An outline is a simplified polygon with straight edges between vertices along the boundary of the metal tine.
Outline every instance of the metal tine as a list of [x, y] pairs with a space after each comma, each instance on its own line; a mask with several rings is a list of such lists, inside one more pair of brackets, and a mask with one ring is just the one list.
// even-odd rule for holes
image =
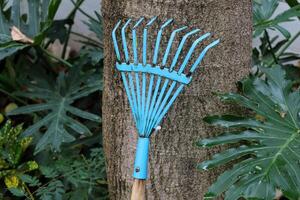
[[174, 68], [176, 64], [180, 53], [183, 48], [184, 45], [186, 40], [187, 40], [188, 37], [200, 31], [200, 29], [196, 29], [194, 30], [193, 30], [189, 32], [184, 36], [183, 37], [179, 45], [175, 55], [172, 62], [171, 66], [169, 70], [172, 71]]
[[[141, 98], [138, 96], [140, 95], [136, 96], [134, 84], [132, 76], [130, 72], [128, 72], [128, 77], [130, 86], [131, 96], [133, 101], [133, 105], [136, 112], [137, 117], [136, 118], [137, 123], [136, 123], [139, 127], [140, 123], [140, 112], [137, 101], [137, 98]], [[131, 21], [131, 19], [128, 19], [124, 26], [123, 26], [121, 31], [122, 41], [125, 58], [126, 63], [129, 63], [129, 57], [127, 44], [126, 39], [125, 30]], [[136, 81], [137, 83], [140, 81]]]
[[[139, 120], [141, 120], [141, 122], [143, 118], [142, 117], [143, 115], [141, 105], [141, 93], [140, 88], [139, 73], [137, 72], [133, 73], [135, 74], [135, 79], [136, 91], [137, 99], [137, 103], [139, 114]], [[142, 124], [140, 123], [138, 124], [137, 124], [139, 128], [137, 129], [141, 130], [141, 128]]]
[[141, 18], [140, 18], [134, 26], [132, 31], [133, 43], [132, 41], [133, 48], [134, 60], [134, 64], [136, 64], [137, 66], [138, 62], [137, 47], [137, 42], [136, 33], [136, 29], [141, 23], [144, 19], [143, 17]]
[[200, 55], [192, 66], [190, 70], [191, 73], [193, 73], [202, 60], [209, 49], [217, 45], [220, 41], [219, 39], [214, 41], [204, 48], [204, 50], [202, 51]]
[[129, 57], [127, 44], [126, 39], [125, 30], [131, 21], [131, 19], [128, 19], [124, 26], [123, 26], [121, 31], [122, 41], [124, 53], [126, 63], [130, 62], [129, 61]]
[[168, 103], [161, 114], [159, 116], [156, 122], [154, 127], [157, 127], [167, 112], [173, 103], [184, 87], [186, 85], [182, 84], [177, 88], [177, 89]]
[[[159, 116], [155, 118], [155, 122], [156, 120], [154, 127], [158, 126], [161, 121], [165, 115], [166, 114], [173, 103], [184, 87], [184, 84], [181, 84], [177, 89], [168, 103], [165, 107], [163, 111], [159, 115]], [[194, 71], [201, 61], [205, 55], [208, 50], [213, 47], [219, 43], [219, 40], [216, 40], [210, 44], [203, 50], [198, 58], [192, 67], [190, 71], [191, 73], [194, 72]]]
[[140, 111], [138, 109], [137, 101], [135, 91], [135, 89], [132, 76], [130, 71], [129, 73], [128, 71], [129, 84], [130, 88], [129, 86], [130, 89], [133, 102], [134, 110], [135, 108], [137, 118], [137, 122], [136, 124], [138, 127], [139, 128], [140, 121], [141, 119], [139, 118], [140, 114], [139, 115]]
[[167, 102], [167, 101], [171, 95], [173, 91], [173, 90], [175, 87], [177, 82], [175, 81], [173, 81], [163, 100], [153, 119], [153, 121], [151, 125], [151, 127], [155, 127], [154, 128], [156, 127], [154, 126], [158, 118], [158, 117], [162, 111], [165, 106]]
[[133, 116], [136, 124], [138, 123], [137, 118], [137, 114], [135, 106], [134, 106], [130, 91], [126, 77], [125, 72], [121, 72], [121, 75], [125, 89], [126, 93], [128, 97], [129, 103], [132, 110]]
[[116, 36], [116, 31], [121, 23], [121, 20], [119, 20], [119, 21], [115, 26], [112, 32], [112, 35], [114, 47], [117, 58], [120, 63], [121, 60], [120, 52], [119, 50], [117, 41]]
[[146, 74], [144, 73], [142, 73], [142, 98], [141, 102], [142, 101], [141, 105], [142, 109], [142, 115], [141, 117], [143, 124], [141, 124], [142, 128], [141, 129], [142, 132], [144, 130], [144, 126], [145, 114], [146, 94]]
[[[146, 111], [143, 116], [142, 131], [144, 134], [147, 121], [148, 111], [149, 111], [150, 101], [152, 93], [153, 82], [154, 76], [152, 73], [150, 76], [150, 80], [148, 93], [147, 98], [147, 102], [143, 102], [145, 101], [144, 93], [142, 99], [142, 104], [144, 104], [146, 103]], [[146, 65], [147, 63], [147, 39], [148, 29], [154, 22], [157, 18], [157, 16], [155, 16], [148, 22], [144, 29], [143, 36], [143, 65]], [[142, 92], [145, 92], [146, 90], [146, 77], [144, 73], [143, 74], [143, 85]], [[142, 105], [142, 108], [144, 112], [144, 105]], [[151, 91], [150, 89], [151, 87]]]
[[[152, 95], [152, 91], [154, 75], [152, 73], [150, 76], [150, 80], [148, 93], [147, 98], [147, 102], [145, 102], [146, 94], [146, 77], [145, 73], [143, 73], [143, 77], [142, 94], [142, 108], [143, 118], [142, 123], [143, 121], [142, 128], [142, 133], [146, 133], [145, 132], [146, 121], [149, 109], [151, 96]], [[150, 25], [152, 25], [157, 18], [156, 16], [149, 21], [144, 29], [143, 34], [143, 65], [146, 65], [147, 59], [147, 32]]]
[[[133, 39], [132, 44], [134, 59], [134, 64], [138, 64], [137, 46], [136, 31], [136, 29], [143, 20], [145, 18], [140, 18], [134, 26], [132, 31], [132, 35]], [[136, 91], [137, 95], [137, 104], [139, 112], [138, 111], [139, 119], [142, 120], [143, 116], [143, 112], [141, 110], [141, 101], [139, 79], [139, 73], [137, 72], [135, 72]], [[142, 124], [138, 123], [140, 124], [137, 124], [140, 134], [141, 132], [141, 126]]]
[[194, 50], [198, 44], [199, 43], [211, 35], [210, 33], [207, 33], [203, 35], [198, 38], [193, 44], [187, 54], [182, 64], [181, 64], [180, 68], [178, 72], [179, 75], [183, 72], [191, 56], [194, 51]]
[[159, 51], [160, 42], [163, 31], [163, 29], [167, 26], [172, 22], [173, 22], [173, 19], [170, 19], [166, 21], [161, 27], [157, 35], [157, 37], [154, 51], [153, 55], [153, 59], [152, 61], [153, 65], [156, 65], [157, 63], [157, 59]]
[[[160, 85], [161, 80], [161, 76], [158, 76], [156, 83], [156, 86], [154, 92], [152, 96], [151, 103], [150, 107], [149, 107], [150, 109], [146, 118], [147, 120], [145, 121], [147, 121], [145, 126], [146, 128], [146, 130], [144, 131], [149, 132], [148, 127], [150, 119], [150, 117], [153, 111], [155, 100], [156, 102], [156, 99]], [[150, 130], [151, 132], [151, 129]]]
[[153, 126], [152, 128], [151, 125], [154, 119], [154, 117], [156, 114], [156, 112], [159, 106], [164, 95], [166, 89], [169, 82], [169, 79], [166, 79], [164, 82], [164, 83], [160, 91], [160, 93], [158, 99], [156, 101], [154, 109], [151, 114], [148, 125], [148, 130], [152, 130]]
[[147, 122], [147, 120], [149, 109], [150, 103], [152, 92], [154, 77], [154, 76], [152, 73], [150, 76], [150, 80], [148, 88], [147, 98], [145, 108], [145, 110], [146, 108], [144, 117], [143, 122], [144, 122], [143, 127], [143, 133], [145, 133], [146, 126]]
[[183, 26], [185, 27], [182, 27], [173, 31], [171, 34], [170, 38], [168, 42], [168, 43], [163, 59], [162, 63], [162, 67], [164, 67], [166, 65], [167, 59], [171, 49], [173, 43], [174, 37], [175, 39], [176, 33], [177, 33], [187, 28], [187, 26]]
[[152, 18], [147, 24], [144, 29], [143, 34], [143, 65], [146, 65], [147, 63], [147, 32], [150, 25], [152, 25], [157, 18], [157, 16], [156, 16]]

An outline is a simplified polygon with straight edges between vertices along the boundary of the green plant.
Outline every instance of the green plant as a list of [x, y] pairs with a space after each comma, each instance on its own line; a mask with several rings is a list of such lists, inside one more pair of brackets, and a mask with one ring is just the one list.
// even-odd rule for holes
[[[25, 154], [21, 155], [21, 162], [28, 160], [34, 160], [41, 169], [8, 179], [11, 185], [18, 183], [26, 185], [25, 192], [22, 187], [12, 188], [8, 193], [6, 187], [0, 184], [0, 199], [28, 199], [55, 200], [66, 199], [70, 200], [107, 199], [107, 187], [101, 141], [101, 115], [102, 65], [103, 52], [102, 37], [102, 17], [97, 13], [95, 19], [79, 7], [84, 0], [73, 1], [74, 7], [65, 19], [56, 20], [54, 16], [60, 6], [61, 0], [13, 0], [9, 2], [5, 0], [0, 0], [0, 105], [1, 121], [8, 119], [12, 120], [16, 124], [20, 123], [25, 124], [20, 136], [26, 138], [33, 138]], [[94, 32], [98, 39], [91, 39], [81, 34], [72, 32], [72, 28], [77, 10], [89, 17], [84, 23]], [[67, 53], [72, 35], [78, 35], [83, 46], [79, 52]], [[51, 50], [55, 41], [60, 41], [62, 52], [60, 56]]]
[[93, 196], [93, 194], [98, 194], [98, 199], [107, 199], [106, 185], [105, 162], [104, 162], [102, 149], [96, 148], [91, 150], [89, 157], [86, 157], [82, 155], [74, 155], [70, 157], [68, 153], [60, 154], [57, 159], [52, 162], [47, 164], [40, 167], [42, 173], [49, 181], [45, 184], [37, 189], [33, 194], [35, 194], [43, 199], [61, 199], [56, 196], [60, 196], [67, 199], [77, 200], [87, 200]]
[[[83, 124], [74, 118], [74, 116], [94, 121], [99, 122], [100, 117], [96, 115], [77, 108], [72, 105], [76, 100], [102, 89], [102, 82], [97, 78], [92, 78], [98, 74], [92, 75], [95, 71], [86, 72], [82, 72], [80, 67], [74, 67], [68, 72], [60, 72], [57, 78], [56, 82], [47, 82], [43, 81], [44, 84], [36, 80], [33, 84], [27, 85], [27, 92], [18, 92], [17, 95], [33, 99], [34, 100], [38, 99], [41, 103], [19, 107], [11, 111], [9, 115], [29, 114], [35, 112], [42, 112], [43, 118], [38, 121], [24, 131], [23, 135], [26, 136], [32, 135], [38, 132], [42, 127], [46, 127], [46, 129], [36, 146], [36, 152], [43, 150], [49, 145], [54, 151], [59, 151], [62, 143], [67, 143], [76, 140], [72, 133], [75, 132], [82, 134], [91, 134], [90, 130]], [[74, 130], [72, 132], [68, 129]]]
[[20, 138], [20, 135], [23, 130], [21, 124], [16, 127], [12, 127], [11, 121], [8, 121], [0, 130], [0, 179], [3, 180], [8, 190], [17, 196], [32, 196], [28, 188], [26, 178], [30, 176], [25, 173], [38, 169], [38, 165], [35, 161], [31, 160], [27, 161], [23, 161], [24, 154], [31, 142], [33, 138], [29, 137]]
[[[46, 34], [53, 24], [53, 20], [61, 1], [55, 0], [28, 0], [28, 10], [26, 14], [21, 14], [21, 9], [22, 2], [18, 0], [14, 0], [11, 7], [7, 8], [7, 1], [1, 0], [0, 2], [1, 6], [0, 15], [0, 60], [1, 60], [13, 54], [18, 51], [27, 47], [31, 45], [30, 42], [26, 43], [20, 43], [10, 36], [12, 36], [11, 30], [13, 26], [18, 29], [28, 37], [33, 38], [34, 45], [38, 45], [42, 43], [46, 38]], [[55, 36], [54, 34], [50, 36]]]
[[240, 117], [229, 115], [207, 117], [203, 120], [211, 124], [229, 128], [226, 132], [219, 136], [212, 138], [199, 141], [198, 145], [206, 148], [218, 145], [233, 144], [230, 148], [213, 156], [212, 160], [203, 162], [198, 168], [207, 170], [234, 160], [236, 161], [233, 168], [224, 172], [210, 188], [207, 194], [205, 195], [207, 199], [211, 199], [220, 195], [226, 191], [225, 195], [225, 199], [232, 200], [236, 200], [240, 198], [272, 200], [275, 196], [276, 189], [280, 189], [286, 197], [292, 200], [300, 199], [300, 167], [299, 163], [300, 137], [300, 122], [299, 118], [300, 104], [300, 92], [299, 87], [294, 87], [293, 82], [287, 79], [285, 71], [279, 66], [275, 66], [271, 68], [260, 67], [260, 70], [264, 73], [265, 77], [252, 76], [242, 81], [242, 89], [243, 95], [233, 93], [221, 94], [220, 97], [222, 101], [236, 103], [251, 110], [254, 115], [247, 117]]
[[267, 29], [275, 29], [281, 32], [286, 38], [290, 38], [291, 34], [286, 29], [279, 25], [280, 23], [291, 21], [291, 18], [296, 16], [300, 17], [300, 6], [298, 5], [295, 6], [283, 12], [276, 16], [277, 17], [272, 18], [272, 16], [274, 12], [277, 8], [279, 4], [279, 0], [257, 0], [253, 2], [253, 9], [254, 31], [254, 37], [256, 37], [260, 35]]

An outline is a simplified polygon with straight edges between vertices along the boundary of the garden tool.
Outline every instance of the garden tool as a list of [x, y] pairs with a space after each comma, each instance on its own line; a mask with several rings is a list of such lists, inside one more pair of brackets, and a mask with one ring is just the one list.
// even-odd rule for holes
[[[173, 19], [168, 19], [160, 26], [152, 45], [148, 36], [148, 31], [151, 25], [158, 21], [156, 16], [145, 23], [140, 38], [137, 34], [137, 29], [146, 21], [142, 17], [134, 23], [130, 18], [121, 26], [122, 21], [119, 21], [115, 26], [112, 32], [112, 38], [117, 60], [116, 65], [117, 70], [120, 72], [124, 86], [132, 112], [133, 119], [136, 125], [138, 136], [133, 175], [135, 180], [133, 187], [131, 199], [139, 200], [144, 199], [145, 191], [145, 180], [147, 179], [148, 157], [150, 138], [151, 134], [159, 129], [162, 120], [172, 105], [175, 100], [182, 91], [184, 87], [190, 83], [192, 79], [192, 75], [201, 62], [208, 50], [218, 44], [220, 40], [215, 40], [204, 47], [200, 54], [194, 55], [196, 47], [204, 40], [210, 37], [210, 33], [199, 34], [201, 29], [188, 30], [187, 26], [182, 27], [175, 30], [171, 33], [168, 41], [165, 45], [166, 49], [161, 49], [161, 42], [164, 30], [173, 23]], [[193, 35], [197, 37], [185, 55], [183, 60], [179, 65], [179, 59], [187, 42]], [[188, 31], [182, 37], [176, 48], [174, 42], [176, 35], [184, 31]], [[171, 51], [176, 51], [171, 59]], [[195, 58], [193, 62], [190, 65], [191, 58]], [[121, 35], [119, 40], [116, 35]], [[137, 45], [139, 41], [141, 45]], [[170, 61], [168, 65], [168, 58]]]

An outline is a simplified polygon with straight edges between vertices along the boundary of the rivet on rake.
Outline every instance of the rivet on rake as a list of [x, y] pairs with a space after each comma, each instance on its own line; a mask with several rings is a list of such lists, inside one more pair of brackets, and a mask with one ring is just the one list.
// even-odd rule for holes
[[135, 171], [138, 172], [140, 172], [140, 168], [138, 167], [136, 167]]

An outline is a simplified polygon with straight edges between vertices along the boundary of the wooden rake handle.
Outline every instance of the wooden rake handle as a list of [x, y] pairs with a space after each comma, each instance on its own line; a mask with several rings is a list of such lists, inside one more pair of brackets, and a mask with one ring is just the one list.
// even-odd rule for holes
[[134, 181], [132, 189], [131, 200], [145, 200], [145, 186], [146, 180], [133, 179], [135, 180]]

